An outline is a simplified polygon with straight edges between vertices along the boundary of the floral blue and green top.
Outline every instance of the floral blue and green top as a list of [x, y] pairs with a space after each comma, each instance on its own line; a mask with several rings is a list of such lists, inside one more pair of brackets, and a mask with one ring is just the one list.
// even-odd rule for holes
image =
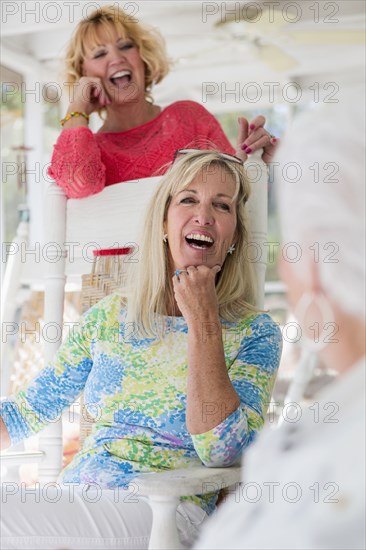
[[[251, 314], [238, 323], [221, 322], [226, 363], [231, 381], [241, 400], [239, 408], [214, 428], [202, 434], [191, 436], [186, 427], [187, 361], [187, 325], [183, 317], [165, 317], [167, 331], [162, 340], [137, 338], [131, 325], [125, 322], [126, 312], [117, 293], [105, 298], [87, 312], [59, 349], [53, 362], [41, 371], [26, 389], [2, 402], [2, 416], [13, 444], [36, 433], [48, 422], [54, 419], [83, 393], [86, 411], [95, 418], [94, 430], [72, 461], [62, 472], [60, 480], [64, 483], [90, 483], [106, 488], [126, 486], [141, 473], [186, 467], [203, 463], [210, 467], [225, 467], [235, 462], [263, 424], [280, 359], [282, 341], [279, 328], [267, 314]], [[208, 512], [213, 509], [215, 498], [198, 498], [197, 502]], [[207, 417], [215, 405], [207, 402]]]

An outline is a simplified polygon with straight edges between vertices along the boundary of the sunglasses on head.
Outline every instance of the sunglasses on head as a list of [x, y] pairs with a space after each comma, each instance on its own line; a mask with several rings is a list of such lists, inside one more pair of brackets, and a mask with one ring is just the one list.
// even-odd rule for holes
[[[228, 161], [234, 162], [243, 166], [243, 161], [239, 158], [233, 155], [216, 151], [211, 151], [213, 152], [219, 156], [219, 157]], [[174, 157], [174, 161], [181, 155], [190, 154], [200, 152], [204, 152], [200, 149], [188, 148], [190, 149], [180, 149], [175, 152]]]

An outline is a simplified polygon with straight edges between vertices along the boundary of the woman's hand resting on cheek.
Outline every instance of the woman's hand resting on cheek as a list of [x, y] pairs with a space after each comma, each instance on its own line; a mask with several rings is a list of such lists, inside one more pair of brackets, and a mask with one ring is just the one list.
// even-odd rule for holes
[[101, 79], [97, 77], [82, 76], [75, 86], [73, 101], [70, 103], [68, 111], [76, 111], [80, 110], [88, 115], [113, 103], [104, 87]]
[[218, 310], [218, 304], [215, 286], [215, 281], [217, 273], [221, 270], [221, 266], [217, 265], [211, 268], [204, 265], [198, 266], [189, 266], [183, 271], [178, 270], [179, 274], [175, 274], [173, 278], [173, 287], [176, 301], [180, 311], [188, 324], [199, 321], [200, 322], [217, 321], [219, 317]]

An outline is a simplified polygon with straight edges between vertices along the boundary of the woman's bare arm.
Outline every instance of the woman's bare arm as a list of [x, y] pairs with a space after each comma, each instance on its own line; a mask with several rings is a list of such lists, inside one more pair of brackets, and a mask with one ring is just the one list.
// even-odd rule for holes
[[189, 432], [195, 435], [207, 432], [220, 424], [240, 406], [240, 399], [230, 380], [225, 361], [224, 349], [215, 286], [215, 275], [221, 267], [217, 266], [211, 268], [202, 265], [197, 267], [190, 266], [180, 274], [179, 282], [174, 276], [173, 285], [177, 304], [188, 325], [188, 369], [186, 422]]

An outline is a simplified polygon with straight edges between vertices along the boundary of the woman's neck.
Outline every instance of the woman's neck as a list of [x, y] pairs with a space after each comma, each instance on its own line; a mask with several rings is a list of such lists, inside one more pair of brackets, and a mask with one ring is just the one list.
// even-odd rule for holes
[[130, 102], [123, 104], [116, 105], [116, 104], [107, 107], [107, 117], [105, 122], [99, 131], [100, 132], [123, 132], [139, 126], [153, 120], [161, 111], [160, 107], [149, 103], [144, 97], [143, 101]]

